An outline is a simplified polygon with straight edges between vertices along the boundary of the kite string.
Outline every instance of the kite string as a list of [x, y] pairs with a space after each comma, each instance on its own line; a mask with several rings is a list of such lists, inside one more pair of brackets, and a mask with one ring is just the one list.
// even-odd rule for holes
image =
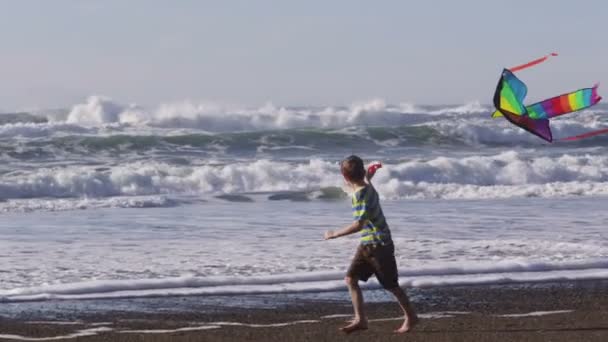
[[542, 57], [529, 62], [524, 64], [513, 67], [508, 69], [512, 72], [516, 72], [525, 69], [539, 64], [546, 61], [548, 59], [553, 56], [558, 56], [558, 54], [556, 53], [552, 53], [550, 54]]

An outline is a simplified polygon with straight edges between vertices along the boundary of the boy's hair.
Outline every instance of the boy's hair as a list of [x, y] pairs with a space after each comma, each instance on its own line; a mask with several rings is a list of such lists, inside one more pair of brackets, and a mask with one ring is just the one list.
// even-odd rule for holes
[[353, 182], [364, 181], [366, 173], [363, 161], [361, 158], [355, 155], [351, 155], [345, 159], [341, 163], [341, 170], [342, 174], [348, 181]]

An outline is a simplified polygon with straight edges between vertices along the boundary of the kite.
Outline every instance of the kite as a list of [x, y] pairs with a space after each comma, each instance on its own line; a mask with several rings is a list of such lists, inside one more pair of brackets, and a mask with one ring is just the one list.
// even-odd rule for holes
[[[539, 64], [558, 54], [551, 54], [518, 66], [503, 70], [502, 74], [497, 86], [493, 101], [497, 110], [492, 115], [493, 119], [502, 116], [515, 125], [549, 142], [554, 141], [548, 120], [555, 117], [585, 109], [595, 105], [602, 99], [597, 92], [598, 84], [590, 88], [585, 88], [538, 102], [527, 106], [523, 104], [525, 98], [527, 94], [527, 86], [513, 74], [516, 72]], [[570, 137], [558, 139], [562, 141], [572, 141], [601, 134], [608, 133], [608, 129], [603, 129]]]

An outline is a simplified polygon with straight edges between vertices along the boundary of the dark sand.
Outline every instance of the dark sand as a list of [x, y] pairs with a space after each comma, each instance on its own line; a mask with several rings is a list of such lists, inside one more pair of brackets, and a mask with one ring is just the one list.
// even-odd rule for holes
[[[197, 312], [183, 311], [137, 313], [139, 312], [114, 311], [99, 313], [75, 312], [60, 319], [64, 323], [72, 320], [72, 324], [54, 324], [30, 321], [45, 319], [44, 315], [31, 312], [15, 318], [0, 318], [0, 334], [28, 337], [56, 337], [89, 331], [95, 335], [62, 340], [77, 341], [330, 341], [581, 341], [608, 341], [608, 281], [587, 281], [546, 284], [533, 284], [502, 286], [470, 286], [423, 289], [417, 289], [414, 303], [422, 318], [412, 333], [397, 335], [391, 332], [402, 323], [398, 318], [400, 314], [396, 303], [370, 303], [366, 305], [370, 319], [369, 330], [346, 335], [338, 330], [352, 314], [350, 303], [345, 301], [294, 300], [290, 304], [271, 309], [210, 308]], [[568, 310], [572, 312], [555, 312], [545, 315], [528, 315], [516, 317], [505, 317], [501, 315]], [[127, 330], [161, 330], [170, 331], [153, 333], [131, 332]], [[299, 322], [282, 326], [268, 326], [269, 324]], [[209, 329], [176, 331], [175, 329]], [[95, 332], [88, 329], [100, 329], [108, 330]]]

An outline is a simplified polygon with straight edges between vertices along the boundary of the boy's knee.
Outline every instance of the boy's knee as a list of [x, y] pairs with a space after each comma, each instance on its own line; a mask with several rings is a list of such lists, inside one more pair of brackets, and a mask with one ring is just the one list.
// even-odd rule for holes
[[358, 286], [358, 280], [357, 278], [346, 276], [344, 279], [345, 282], [348, 287], [354, 287]]

